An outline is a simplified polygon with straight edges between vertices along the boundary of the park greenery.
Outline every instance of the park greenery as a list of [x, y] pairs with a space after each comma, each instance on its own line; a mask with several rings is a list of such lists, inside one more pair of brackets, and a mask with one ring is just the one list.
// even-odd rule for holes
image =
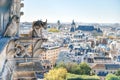
[[[92, 71], [88, 64], [84, 63], [76, 64], [78, 63], [71, 63], [73, 62], [69, 63], [66, 63], [66, 64], [62, 62], [58, 64], [54, 67], [55, 68], [51, 70], [43, 76], [45, 77], [44, 80], [100, 80], [100, 77], [96, 75], [93, 73], [92, 72]], [[105, 80], [120, 80], [120, 69], [114, 74], [108, 74], [105, 78]]]
[[106, 80], [120, 80], [120, 69], [114, 74], [109, 74], [106, 76]]
[[62, 63], [59, 63], [56, 67], [56, 68], [60, 68], [61, 67], [66, 68], [66, 69], [68, 72], [69, 73], [83, 75], [90, 75], [91, 69], [92, 68], [88, 67], [90, 66], [85, 63], [79, 63], [81, 64], [73, 63], [65, 63], [67, 64], [60, 62]]
[[48, 72], [50, 73], [45, 74], [44, 77], [45, 77], [44, 80], [65, 80], [67, 75], [67, 70], [64, 68], [57, 68], [59, 69], [55, 68], [57, 69], [53, 69]]
[[77, 63], [65, 63], [67, 64], [60, 62], [62, 63], [57, 64], [54, 69], [50, 70], [49, 72], [45, 74], [45, 79], [43, 80], [99, 80], [99, 77], [95, 75], [92, 75], [91, 77], [90, 73], [91, 75], [90, 71], [91, 73], [91, 68], [89, 67], [90, 66], [85, 63], [75, 64]]
[[98, 76], [94, 75], [91, 76], [87, 75], [80, 75], [68, 73], [67, 76], [67, 80], [100, 80], [100, 78]]
[[120, 76], [120, 68], [116, 73], [117, 76]]
[[106, 80], [120, 80], [120, 76], [118, 76], [114, 74], [109, 74], [106, 76]]
[[47, 31], [52, 32], [59, 32], [59, 30], [55, 28], [51, 28]]

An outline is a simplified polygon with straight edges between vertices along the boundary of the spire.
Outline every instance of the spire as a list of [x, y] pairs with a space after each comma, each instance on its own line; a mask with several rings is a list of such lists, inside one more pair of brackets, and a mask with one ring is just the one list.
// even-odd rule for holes
[[57, 22], [58, 28], [59, 31], [61, 27], [62, 27], [59, 19]]
[[70, 32], [75, 32], [76, 28], [76, 23], [75, 25], [74, 19], [71, 24], [71, 27]]
[[73, 20], [71, 25], [75, 25], [75, 24], [74, 20]]
[[58, 26], [59, 25], [61, 24], [59, 19], [57, 22]]

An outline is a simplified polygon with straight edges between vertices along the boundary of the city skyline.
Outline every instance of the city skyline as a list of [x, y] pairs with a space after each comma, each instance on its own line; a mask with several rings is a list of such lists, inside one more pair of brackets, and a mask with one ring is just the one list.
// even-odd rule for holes
[[120, 21], [119, 23], [120, 17], [120, 13], [119, 0], [33, 0], [0, 0], [0, 80], [113, 80], [113, 78], [116, 80], [120, 80]]
[[21, 17], [21, 22], [29, 21], [33, 22], [32, 21], [36, 20], [41, 19], [43, 20], [48, 19], [48, 22], [57, 22], [57, 20], [60, 20], [62, 22], [70, 22], [74, 19], [77, 22], [95, 23], [119, 23], [120, 19], [120, 4], [120, 0], [89, 0], [58, 0], [28, 0], [24, 0], [25, 7], [20, 11], [22, 11], [24, 12], [24, 16]]

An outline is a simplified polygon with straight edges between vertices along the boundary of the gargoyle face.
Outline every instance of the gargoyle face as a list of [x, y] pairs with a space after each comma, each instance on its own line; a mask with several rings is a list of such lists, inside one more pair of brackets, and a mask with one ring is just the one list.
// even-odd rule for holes
[[38, 30], [39, 29], [41, 28], [38, 26], [33, 27]]
[[19, 22], [19, 17], [16, 15], [15, 14], [12, 18], [12, 20], [17, 21], [15, 22]]
[[0, 7], [7, 6], [5, 5], [9, 2], [6, 0], [0, 0]]
[[42, 28], [46, 29], [47, 27], [47, 20], [44, 22], [40, 20], [33, 22], [33, 29], [38, 29]]

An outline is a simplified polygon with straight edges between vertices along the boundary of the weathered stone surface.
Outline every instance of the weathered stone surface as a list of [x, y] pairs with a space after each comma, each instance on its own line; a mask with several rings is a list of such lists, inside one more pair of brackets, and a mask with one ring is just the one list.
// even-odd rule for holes
[[[0, 36], [7, 36], [11, 37], [17, 35], [19, 25], [19, 21], [21, 20], [16, 20], [12, 21], [14, 16], [20, 17], [21, 15], [20, 14], [21, 4], [21, 0], [0, 0]], [[15, 34], [11, 33], [11, 29], [16, 31], [13, 33]], [[6, 34], [5, 33], [7, 29], [7, 33], [10, 33], [8, 34], [10, 35]], [[13, 26], [17, 28], [11, 28], [11, 26]], [[12, 23], [11, 25], [10, 27], [10, 23]], [[15, 25], [16, 23], [16, 26]]]

